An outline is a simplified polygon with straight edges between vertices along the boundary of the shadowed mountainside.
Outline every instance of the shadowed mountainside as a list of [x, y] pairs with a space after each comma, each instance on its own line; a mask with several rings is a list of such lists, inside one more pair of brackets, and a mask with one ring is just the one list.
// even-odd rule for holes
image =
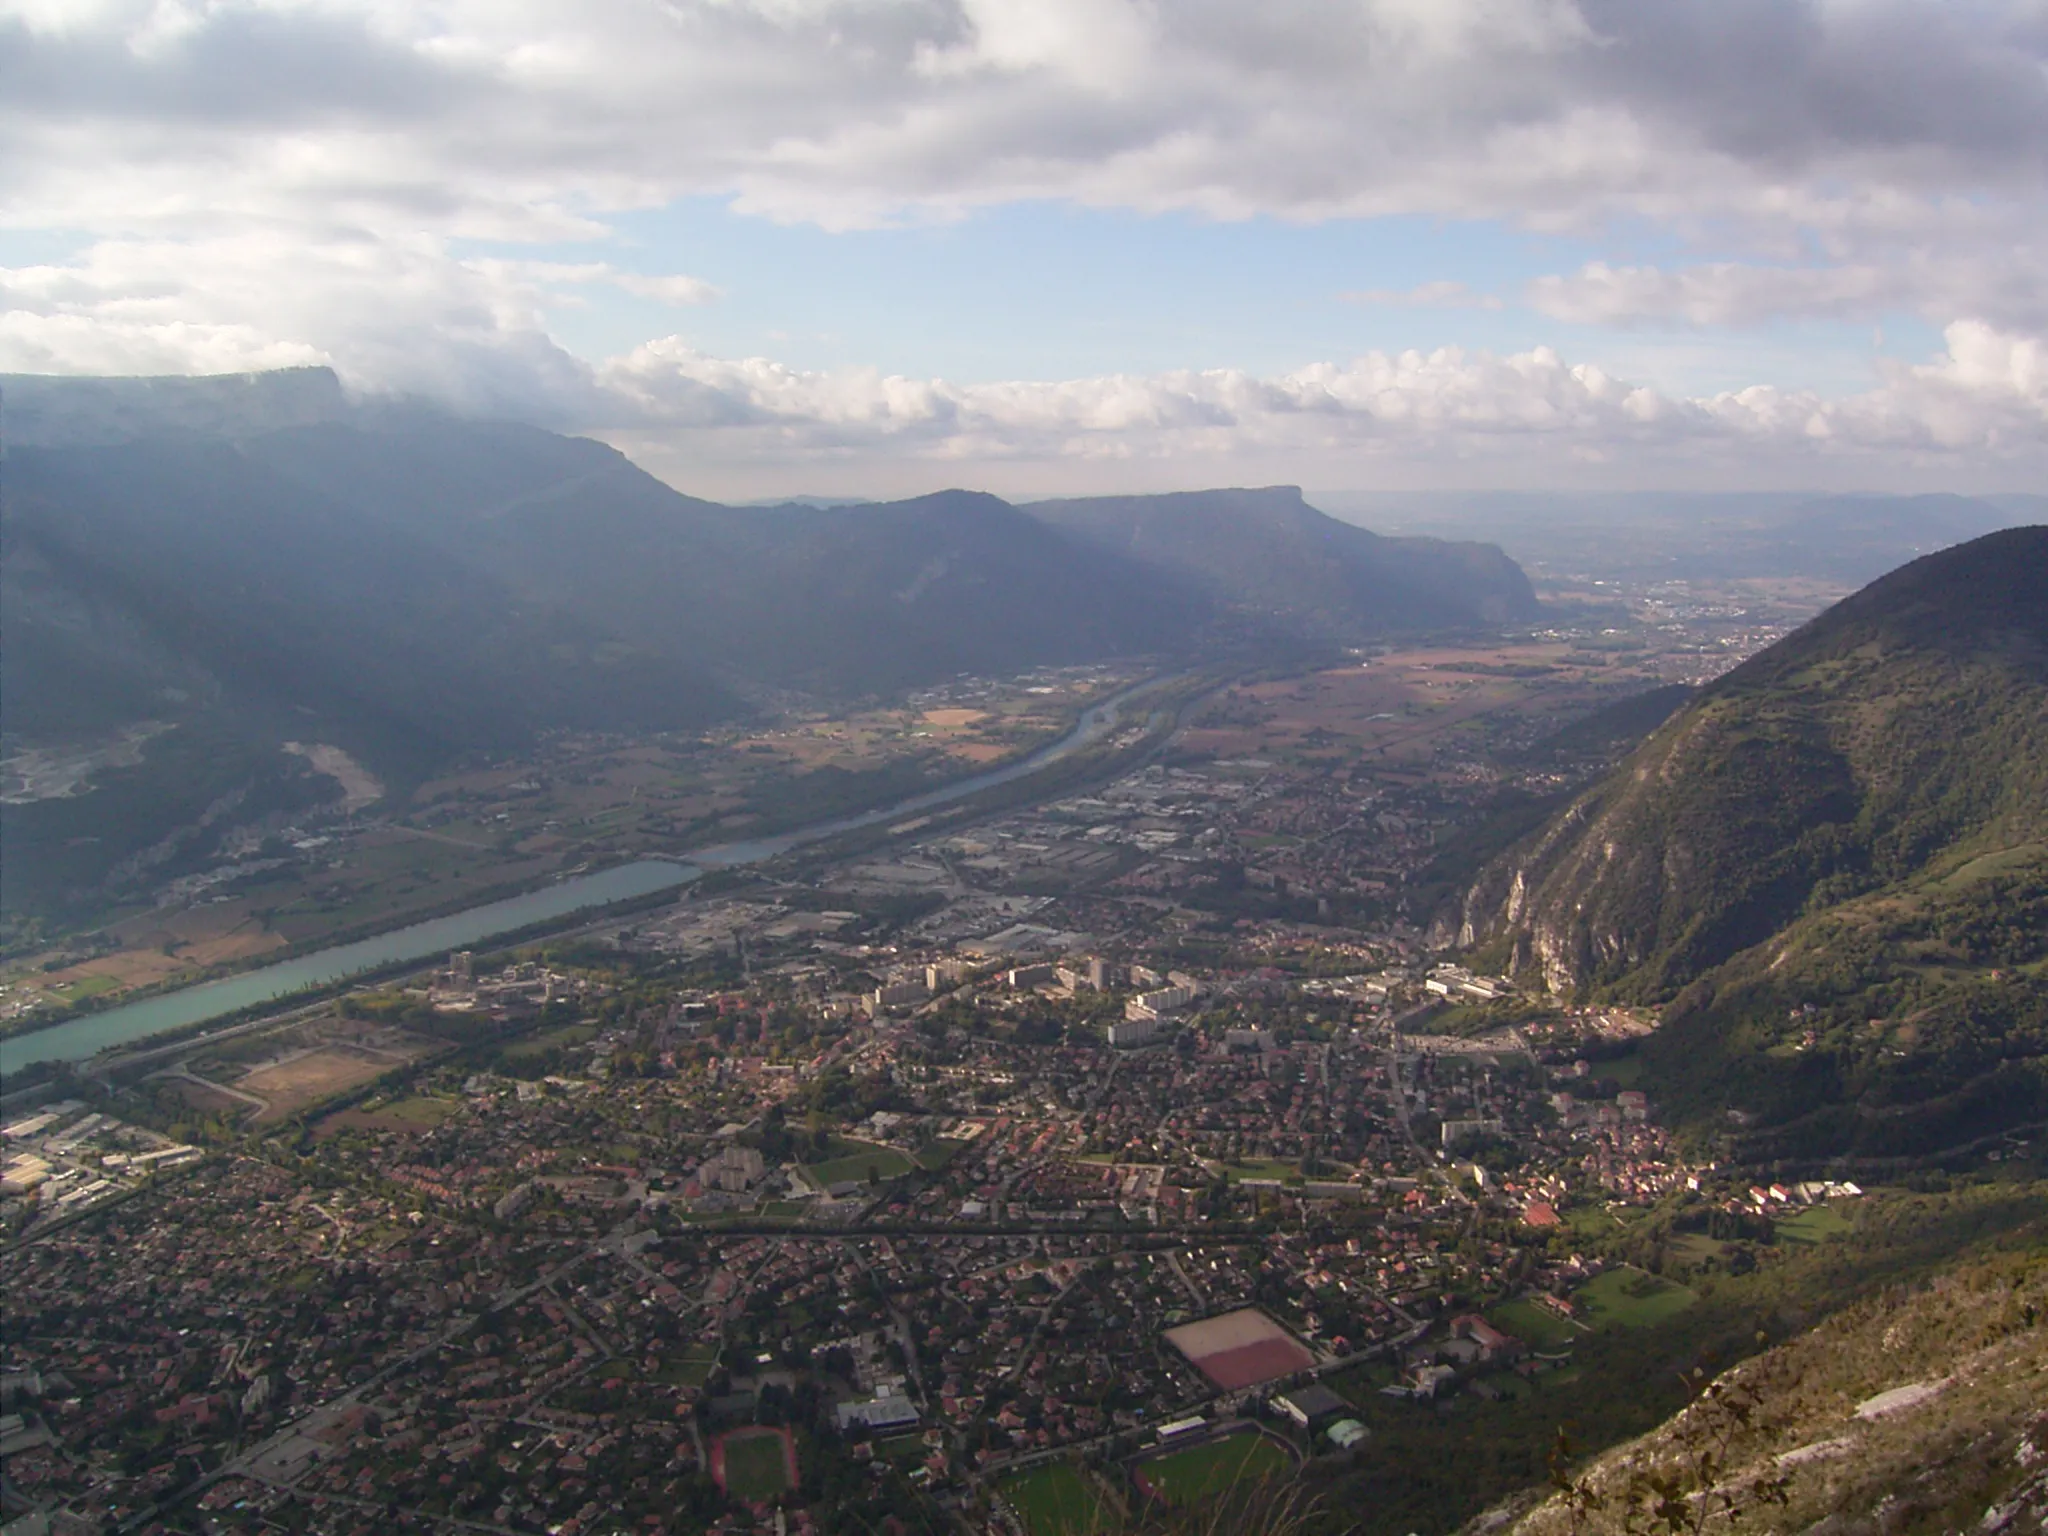
[[1296, 486], [1057, 500], [1029, 504], [1024, 510], [1104, 553], [1143, 562], [1243, 611], [1329, 639], [1458, 622], [1481, 627], [1534, 618], [1538, 606], [1525, 575], [1496, 546], [1428, 538], [1388, 538], [1327, 516], [1307, 503]]
[[[957, 489], [890, 504], [734, 508], [680, 494], [605, 445], [520, 424], [462, 421], [412, 402], [351, 402], [325, 369], [193, 380], [5, 379], [9, 439], [0, 522], [0, 671], [6, 753], [33, 748], [76, 759], [133, 736], [141, 760], [91, 780], [120, 790], [13, 800], [4, 807], [7, 909], [93, 889], [180, 838], [260, 809], [280, 815], [325, 792], [281, 744], [311, 740], [345, 748], [398, 789], [465, 755], [519, 751], [552, 730], [641, 732], [696, 728], [792, 692], [829, 700], [892, 694], [966, 673], [996, 675], [1120, 656], [1184, 659], [1228, 647], [1313, 648], [1333, 633], [1467, 628], [1527, 586], [1504, 556], [1459, 555], [1467, 571], [1322, 590], [1313, 558], [1269, 579], [1252, 614], [1239, 593], [1192, 579], [1166, 539], [1135, 555], [1106, 550], [993, 496]], [[1373, 539], [1300, 508], [1354, 544]]]

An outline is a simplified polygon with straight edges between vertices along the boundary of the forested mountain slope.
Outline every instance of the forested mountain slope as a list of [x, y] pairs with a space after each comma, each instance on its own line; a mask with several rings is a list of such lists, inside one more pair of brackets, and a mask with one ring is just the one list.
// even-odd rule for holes
[[1887, 576], [1717, 681], [1542, 831], [1490, 867], [1467, 897], [1462, 937], [1559, 990], [1664, 1006], [1664, 1026], [1648, 1049], [1666, 1100], [1697, 1119], [1731, 1108], [1759, 1122], [1756, 1150], [1903, 1155], [2048, 1112], [2048, 527], [2000, 532], [1922, 559]]

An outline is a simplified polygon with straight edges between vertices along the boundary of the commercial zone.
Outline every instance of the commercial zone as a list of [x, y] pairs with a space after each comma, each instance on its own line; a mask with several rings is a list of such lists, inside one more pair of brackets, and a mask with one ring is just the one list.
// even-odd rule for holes
[[1314, 1355], [1282, 1327], [1257, 1309], [1247, 1308], [1166, 1330], [1165, 1338], [1222, 1392], [1235, 1391], [1280, 1379], [1315, 1365]]

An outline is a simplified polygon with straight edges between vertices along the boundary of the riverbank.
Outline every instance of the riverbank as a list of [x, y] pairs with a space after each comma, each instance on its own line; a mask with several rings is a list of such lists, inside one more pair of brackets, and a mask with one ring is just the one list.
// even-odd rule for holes
[[357, 980], [367, 974], [587, 915], [592, 910], [682, 887], [705, 871], [756, 865], [803, 847], [866, 833], [960, 802], [996, 795], [1007, 806], [1041, 793], [1066, 793], [1081, 779], [1109, 769], [1122, 754], [1093, 752], [1129, 725], [1132, 706], [1142, 704], [1146, 729], [1139, 745], [1151, 749], [1162, 697], [1179, 695], [1197, 680], [1191, 673], [1145, 680], [1086, 708], [1068, 734], [1012, 763], [870, 810], [828, 819], [769, 837], [719, 845], [676, 858], [643, 859], [344, 945], [130, 1003], [0, 1041], [0, 1080], [36, 1062], [85, 1060], [109, 1049], [283, 1003], [298, 1003], [314, 989]]

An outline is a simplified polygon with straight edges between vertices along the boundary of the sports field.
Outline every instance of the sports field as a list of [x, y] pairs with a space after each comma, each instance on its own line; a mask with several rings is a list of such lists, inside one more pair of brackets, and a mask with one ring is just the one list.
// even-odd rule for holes
[[1117, 1514], [1076, 1468], [1063, 1462], [1042, 1467], [1004, 1482], [999, 1489], [1003, 1498], [1013, 1507], [1032, 1536], [1092, 1536], [1117, 1524]]
[[1142, 1487], [1175, 1506], [1248, 1491], [1262, 1484], [1281, 1481], [1293, 1473], [1292, 1459], [1266, 1436], [1255, 1433], [1239, 1433], [1139, 1464], [1135, 1474]]
[[822, 1187], [844, 1181], [866, 1182], [872, 1169], [876, 1178], [886, 1180], [910, 1172], [915, 1165], [907, 1155], [892, 1147], [835, 1138], [832, 1149], [835, 1155], [827, 1160], [805, 1166], [806, 1175]]
[[1636, 1328], [1650, 1327], [1689, 1308], [1697, 1299], [1696, 1293], [1683, 1286], [1628, 1266], [1600, 1275], [1579, 1290], [1572, 1299], [1588, 1308], [1588, 1321], [1597, 1327], [1618, 1326]]
[[713, 1476], [721, 1488], [734, 1497], [757, 1503], [768, 1503], [797, 1484], [793, 1442], [787, 1431], [771, 1428], [733, 1430], [717, 1438], [713, 1447]]
[[1277, 1323], [1256, 1309], [1248, 1308], [1168, 1329], [1164, 1337], [1222, 1391], [1232, 1391], [1287, 1376], [1314, 1363], [1314, 1355]]

